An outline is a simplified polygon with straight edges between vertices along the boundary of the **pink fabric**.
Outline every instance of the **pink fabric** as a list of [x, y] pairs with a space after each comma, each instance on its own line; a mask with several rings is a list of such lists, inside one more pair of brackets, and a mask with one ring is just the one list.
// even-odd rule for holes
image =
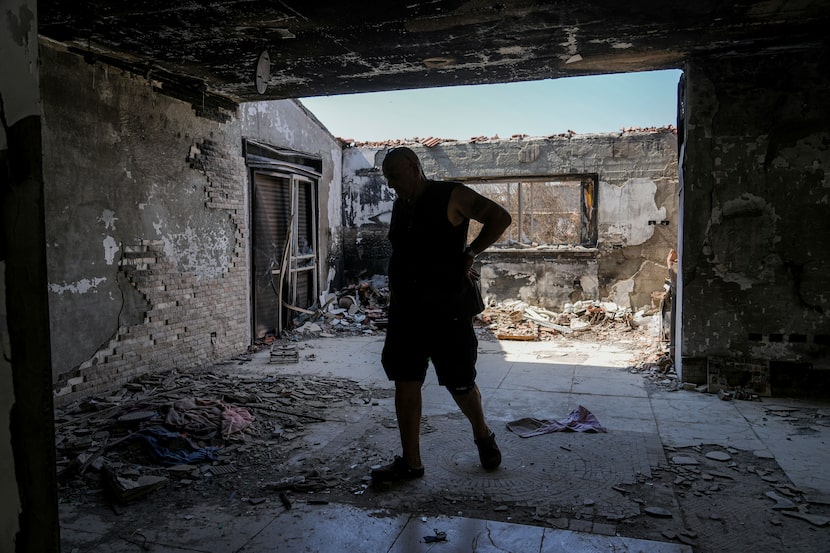
[[254, 418], [246, 409], [228, 405], [219, 400], [211, 399], [185, 398], [175, 402], [167, 413], [166, 422], [170, 427], [181, 429], [194, 436], [205, 436], [220, 430], [223, 438], [227, 438], [232, 434], [243, 430], [253, 422]]
[[228, 437], [229, 435], [243, 430], [252, 423], [254, 418], [246, 409], [230, 406], [226, 406], [222, 414], [222, 433], [224, 437]]
[[525, 438], [548, 433], [564, 431], [583, 432], [607, 432], [592, 413], [581, 405], [574, 410], [564, 419], [560, 421], [553, 421], [541, 419], [529, 418], [523, 418], [507, 423], [507, 428], [521, 437]]

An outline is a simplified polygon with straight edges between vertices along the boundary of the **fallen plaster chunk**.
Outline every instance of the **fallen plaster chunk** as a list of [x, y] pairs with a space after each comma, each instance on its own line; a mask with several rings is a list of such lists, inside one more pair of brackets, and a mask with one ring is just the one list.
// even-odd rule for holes
[[771, 507], [774, 510], [784, 510], [795, 509], [796, 505], [790, 500], [780, 496], [774, 492], [768, 492], [764, 495], [777, 503]]
[[720, 451], [711, 451], [706, 453], [706, 457], [709, 459], [719, 461], [723, 461], [723, 462], [731, 460], [732, 458], [728, 453]]
[[649, 506], [644, 509], [645, 513], [658, 518], [672, 518], [672, 513], [664, 508], [653, 506]]
[[686, 456], [672, 456], [672, 463], [680, 465], [697, 465], [700, 463], [692, 457]]
[[816, 515], [812, 515], [807, 513], [803, 513], [798, 511], [785, 511], [787, 510], [781, 512], [786, 516], [787, 516], [804, 520], [815, 526], [819, 526], [821, 527], [830, 525], [830, 518]]

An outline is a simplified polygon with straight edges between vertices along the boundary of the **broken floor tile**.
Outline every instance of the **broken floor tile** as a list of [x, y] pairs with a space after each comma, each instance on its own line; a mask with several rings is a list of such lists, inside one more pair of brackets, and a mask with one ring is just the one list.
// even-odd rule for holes
[[680, 465], [698, 465], [699, 463], [695, 458], [688, 456], [673, 456], [671, 461], [675, 464]]
[[830, 495], [824, 494], [812, 494], [804, 497], [805, 501], [811, 504], [818, 505], [830, 505]]

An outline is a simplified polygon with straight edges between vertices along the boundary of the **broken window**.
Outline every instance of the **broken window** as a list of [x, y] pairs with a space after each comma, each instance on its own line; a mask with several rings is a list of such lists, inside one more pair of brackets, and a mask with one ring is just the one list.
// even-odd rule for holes
[[[512, 223], [495, 244], [502, 247], [553, 246], [574, 246], [595, 247], [597, 242], [597, 226], [595, 221], [597, 176], [593, 175], [569, 175], [528, 179], [474, 181], [466, 183], [473, 189], [503, 206], [512, 215]], [[481, 228], [480, 222], [470, 221], [470, 237], [476, 236]]]

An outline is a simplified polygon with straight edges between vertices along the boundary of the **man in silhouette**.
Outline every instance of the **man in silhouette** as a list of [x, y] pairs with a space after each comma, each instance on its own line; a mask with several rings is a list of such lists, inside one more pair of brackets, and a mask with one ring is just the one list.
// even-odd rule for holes
[[[389, 379], [395, 382], [395, 406], [403, 454], [390, 463], [372, 470], [373, 481], [383, 482], [409, 480], [423, 476], [424, 470], [420, 452], [420, 424], [422, 409], [422, 387], [430, 359], [433, 364], [440, 385], [446, 387], [471, 424], [482, 467], [487, 470], [497, 469], [501, 462], [501, 454], [483, 413], [481, 393], [476, 383], [477, 340], [472, 323], [473, 317], [482, 310], [478, 289], [472, 282], [479, 277], [472, 267], [476, 257], [499, 238], [512, 221], [509, 213], [496, 203], [459, 183], [427, 179], [416, 154], [409, 148], [402, 147], [389, 150], [381, 166], [390, 188], [396, 192], [389, 232], [392, 252], [389, 268], [390, 295], [388, 328], [381, 362]], [[467, 233], [470, 218], [483, 223], [479, 234], [467, 245]]]

